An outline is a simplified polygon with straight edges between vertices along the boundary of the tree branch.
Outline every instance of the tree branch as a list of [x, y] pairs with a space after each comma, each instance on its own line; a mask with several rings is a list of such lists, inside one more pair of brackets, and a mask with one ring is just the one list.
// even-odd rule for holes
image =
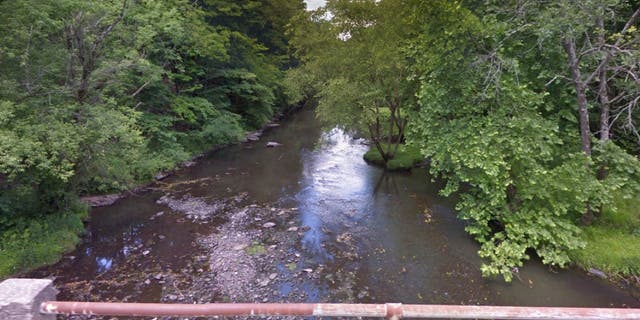
[[112, 23], [103, 30], [103, 31], [95, 40], [91, 50], [91, 54], [94, 55], [96, 50], [100, 45], [103, 40], [108, 36], [119, 22], [124, 18], [126, 7], [128, 1], [124, 0], [123, 3], [120, 13]]

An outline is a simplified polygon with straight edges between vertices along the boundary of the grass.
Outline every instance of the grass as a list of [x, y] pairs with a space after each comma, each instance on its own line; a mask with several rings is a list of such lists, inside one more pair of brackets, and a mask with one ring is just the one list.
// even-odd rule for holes
[[585, 248], [571, 253], [572, 260], [584, 268], [594, 268], [612, 274], [619, 274], [625, 276], [640, 275], [640, 199], [616, 199], [616, 208], [609, 208], [603, 211], [602, 215], [593, 225], [583, 228], [587, 244]]
[[[399, 145], [397, 152], [393, 158], [389, 160], [386, 166], [387, 169], [392, 171], [405, 170], [409, 170], [424, 160], [424, 158], [421, 154], [419, 149], [413, 146], [403, 145]], [[369, 163], [381, 166], [384, 166], [384, 162], [382, 157], [375, 146], [373, 146], [364, 154], [363, 158]], [[387, 144], [383, 144], [382, 148], [387, 151]]]
[[49, 215], [42, 218], [22, 221], [19, 226], [4, 231], [0, 237], [0, 280], [12, 275], [29, 271], [58, 261], [63, 254], [73, 250], [80, 239], [79, 235], [84, 231], [83, 221], [86, 217], [88, 212], [86, 206], [79, 205], [69, 212]]
[[253, 256], [254, 255], [259, 255], [266, 254], [267, 251], [266, 250], [264, 246], [256, 242], [255, 241], [252, 245], [246, 248], [245, 247], [245, 252], [249, 255]]

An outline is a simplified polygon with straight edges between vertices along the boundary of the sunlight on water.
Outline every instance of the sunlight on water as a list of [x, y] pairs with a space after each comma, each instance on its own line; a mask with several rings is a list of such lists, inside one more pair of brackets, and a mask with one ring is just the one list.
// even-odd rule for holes
[[319, 141], [318, 148], [303, 155], [304, 166], [301, 191], [296, 196], [301, 214], [302, 223], [310, 228], [305, 234], [302, 241], [305, 248], [320, 258], [332, 259], [331, 255], [324, 249], [322, 244], [326, 237], [325, 230], [334, 230], [343, 226], [346, 220], [365, 215], [368, 207], [371, 203], [372, 192], [370, 180], [370, 169], [362, 159], [362, 156], [367, 149], [362, 140], [353, 138], [342, 130], [336, 128], [322, 135]]

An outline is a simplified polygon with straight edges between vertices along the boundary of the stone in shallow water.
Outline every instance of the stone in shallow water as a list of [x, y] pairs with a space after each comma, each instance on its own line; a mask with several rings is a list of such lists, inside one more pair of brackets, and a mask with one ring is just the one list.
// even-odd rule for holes
[[245, 249], [247, 246], [248, 248], [248, 244], [239, 244], [235, 245], [232, 249], [237, 251]]
[[273, 222], [268, 222], [262, 225], [264, 226], [262, 227], [267, 228], [271, 228], [275, 226], [276, 224]]
[[589, 268], [588, 271], [591, 274], [601, 278], [605, 279], [607, 278], [606, 274], [602, 271], [594, 268]]
[[92, 207], [96, 207], [107, 206], [111, 205], [121, 198], [121, 194], [108, 194], [110, 195], [92, 196], [80, 198], [82, 202], [86, 203]]

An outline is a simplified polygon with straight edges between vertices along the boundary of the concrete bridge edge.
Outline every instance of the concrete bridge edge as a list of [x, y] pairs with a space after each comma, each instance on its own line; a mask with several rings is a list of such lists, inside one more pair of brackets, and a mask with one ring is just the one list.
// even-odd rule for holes
[[7, 320], [52, 320], [57, 317], [54, 315], [48, 315], [40, 314], [40, 304], [45, 301], [55, 301], [58, 290], [54, 288], [52, 279], [8, 279], [0, 283], [0, 319]]

